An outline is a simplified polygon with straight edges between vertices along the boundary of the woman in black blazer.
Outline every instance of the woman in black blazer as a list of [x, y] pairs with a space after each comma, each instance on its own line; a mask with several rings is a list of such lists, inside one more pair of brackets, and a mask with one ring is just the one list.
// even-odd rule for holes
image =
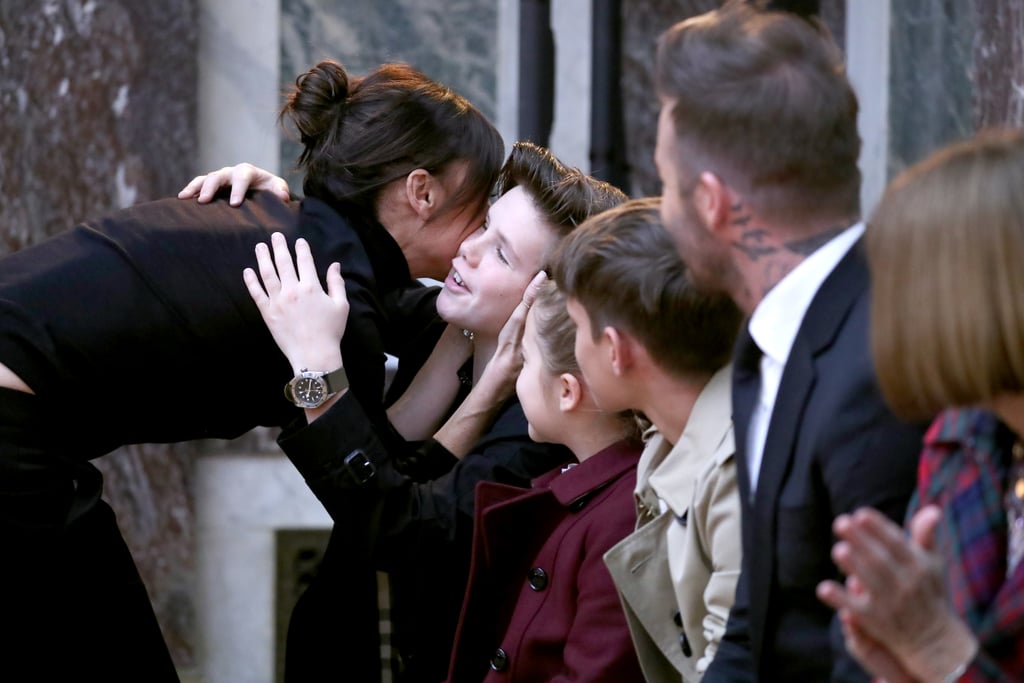
[[[88, 461], [125, 444], [235, 437], [258, 425], [282, 426], [301, 413], [282, 398], [282, 388], [294, 374], [279, 353], [239, 275], [273, 231], [305, 239], [321, 264], [341, 261], [352, 312], [344, 352], [359, 360], [347, 367], [350, 390], [387, 439], [390, 434], [381, 404], [385, 350], [398, 354], [424, 314], [433, 316], [433, 299], [417, 293], [416, 277], [442, 277], [461, 240], [480, 224], [503, 154], [501, 136], [468, 101], [405, 65], [384, 65], [362, 78], [350, 78], [339, 64], [323, 61], [298, 79], [281, 115], [295, 126], [304, 148], [298, 164], [305, 174], [303, 202], [284, 202], [268, 193], [257, 193], [242, 208], [172, 199], [143, 204], [94, 220], [0, 260], [0, 537], [5, 557], [0, 569], [0, 628], [5, 674], [15, 680], [178, 680], [146, 594], [109, 507], [101, 501], [102, 477]], [[369, 571], [352, 579], [373, 581]]]

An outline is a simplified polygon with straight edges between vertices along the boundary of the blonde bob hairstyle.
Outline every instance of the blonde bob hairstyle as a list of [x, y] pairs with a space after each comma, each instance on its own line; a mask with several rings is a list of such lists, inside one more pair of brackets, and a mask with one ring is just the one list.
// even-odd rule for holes
[[1024, 393], [1024, 134], [1020, 131], [987, 131], [968, 141], [946, 147], [904, 172], [891, 184], [867, 228], [866, 247], [872, 278], [871, 343], [881, 388], [893, 411], [905, 418], [929, 418], [945, 407], [978, 404], [1002, 395]]

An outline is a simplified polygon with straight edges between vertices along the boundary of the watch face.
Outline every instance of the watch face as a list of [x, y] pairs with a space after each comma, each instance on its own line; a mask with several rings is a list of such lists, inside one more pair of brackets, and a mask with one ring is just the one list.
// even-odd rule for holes
[[322, 404], [326, 397], [326, 392], [324, 383], [322, 379], [318, 377], [300, 377], [295, 379], [292, 389], [293, 395], [296, 402], [304, 407], [316, 407]]

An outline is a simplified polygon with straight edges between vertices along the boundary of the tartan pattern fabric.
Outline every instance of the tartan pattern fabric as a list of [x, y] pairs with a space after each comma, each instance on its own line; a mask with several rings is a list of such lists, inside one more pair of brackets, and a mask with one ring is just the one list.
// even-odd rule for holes
[[948, 562], [948, 581], [954, 607], [979, 639], [980, 654], [959, 680], [974, 683], [997, 681], [1024, 681], [1024, 563], [1019, 564], [1012, 576], [1007, 577], [1007, 517], [1003, 502], [1014, 434], [991, 413], [977, 409], [950, 409], [939, 415], [926, 434], [918, 472], [918, 487], [908, 510], [908, 519], [925, 504], [937, 504], [943, 509], [943, 517], [937, 532], [937, 546]]

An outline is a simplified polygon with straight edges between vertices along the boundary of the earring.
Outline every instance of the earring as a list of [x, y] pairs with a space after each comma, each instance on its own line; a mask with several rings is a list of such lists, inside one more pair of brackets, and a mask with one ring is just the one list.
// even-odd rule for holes
[[469, 341], [473, 341], [475, 337], [475, 335], [473, 331], [467, 329], [463, 329], [462, 332], [463, 336], [467, 338]]

